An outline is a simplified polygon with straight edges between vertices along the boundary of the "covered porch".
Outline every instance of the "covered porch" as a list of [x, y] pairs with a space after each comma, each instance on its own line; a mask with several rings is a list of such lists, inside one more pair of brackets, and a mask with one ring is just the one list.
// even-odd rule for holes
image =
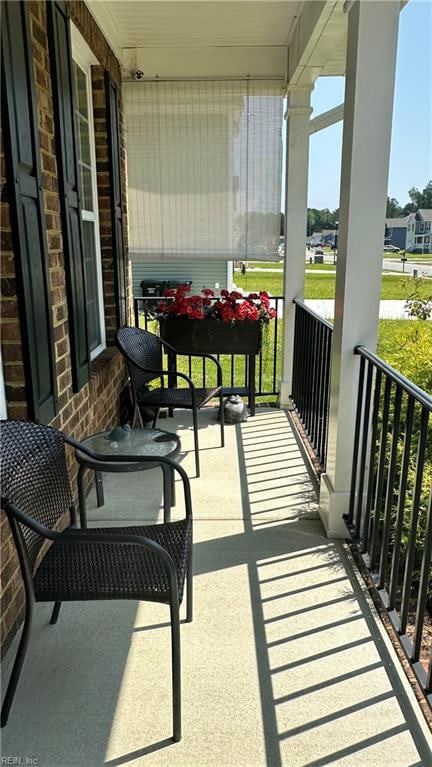
[[[413, 578], [414, 553], [402, 567], [399, 558], [405, 510], [412, 510], [411, 539], [416, 542], [417, 522], [428, 479], [424, 470], [432, 398], [375, 359], [384, 220], [390, 145], [399, 2], [264, 0], [260, 2], [89, 2], [85, 4], [121, 65], [123, 82], [137, 89], [144, 82], [280, 82], [287, 97], [284, 295], [273, 298], [284, 306], [277, 318], [281, 332], [274, 340], [271, 393], [281, 407], [263, 407], [245, 424], [227, 427], [227, 446], [220, 450], [215, 410], [208, 408], [200, 419], [202, 477], [195, 480], [190, 415], [181, 412], [160, 427], [177, 430], [182, 442], [181, 460], [193, 483], [195, 622], [182, 625], [183, 742], [171, 743], [169, 624], [163, 606], [131, 602], [64, 605], [57, 626], [49, 626], [50, 606], [38, 605], [35, 630], [9, 722], [3, 736], [3, 753], [53, 767], [143, 764], [213, 765], [318, 767], [329, 764], [418, 766], [430, 764], [430, 734], [412, 689], [344, 541], [350, 530], [366, 557], [372, 529], [375, 566], [380, 542], [380, 585], [385, 603], [391, 564], [394, 614], [402, 601], [394, 596], [403, 586], [404, 619], [398, 624], [408, 657], [420, 667], [420, 646], [408, 644], [407, 624]], [[304, 309], [304, 286], [309, 134], [342, 118], [344, 127], [335, 318], [334, 328]], [[88, 507], [91, 526], [130, 524], [161, 519], [161, 492], [158, 475], [106, 476], [106, 506], [97, 509], [92, 495]], [[118, 422], [117, 403], [124, 369], [115, 356], [116, 380], [108, 372], [95, 387], [84, 414], [76, 415], [77, 401], [67, 394], [56, 425], [80, 438]], [[317, 77], [346, 74], [346, 100], [311, 125], [311, 94]], [[111, 344], [118, 324], [133, 323], [126, 246], [115, 262], [123, 309], [112, 321]], [[427, 546], [417, 557], [422, 569], [415, 633], [422, 638], [431, 553]], [[112, 213], [115, 224], [126, 223], [126, 205], [102, 199], [102, 219]], [[399, 474], [406, 486], [409, 471], [414, 474], [416, 490], [407, 503], [393, 492]], [[430, 698], [432, 667], [429, 647], [419, 678]], [[293, 408], [310, 443], [305, 447], [293, 426]], [[99, 184], [105, 189], [107, 159], [102, 157]], [[5, 675], [14, 657], [17, 636], [6, 657]], [[398, 404], [397, 429], [392, 428], [393, 400]], [[314, 473], [310, 458], [313, 450], [322, 470]], [[432, 532], [432, 513], [429, 509], [424, 530]], [[93, 422], [96, 401], [101, 412]], [[183, 510], [180, 497], [174, 514]], [[125, 157], [119, 141], [117, 157]]]
[[[286, 412], [262, 407], [255, 418], [240, 426], [227, 426], [227, 447], [221, 450], [214, 408], [208, 408], [203, 415], [202, 478], [192, 481], [194, 512], [194, 566], [195, 616], [192, 624], [182, 623], [182, 654], [184, 737], [180, 744], [171, 744], [169, 621], [166, 607], [136, 602], [64, 604], [57, 626], [49, 626], [50, 605], [38, 605], [33, 640], [8, 726], [3, 732], [3, 753], [36, 756], [39, 764], [49, 767], [141, 765], [235, 765], [239, 767], [372, 764], [412, 767], [429, 763], [428, 731], [415, 698], [345, 544], [326, 538], [317, 514], [316, 486]], [[161, 487], [157, 470], [130, 475], [105, 475], [106, 505], [96, 510], [93, 495], [89, 502], [90, 526], [151, 522], [161, 518]], [[189, 413], [179, 412], [174, 425], [182, 440], [181, 464], [194, 476], [192, 432]], [[182, 513], [180, 497], [172, 518]]]

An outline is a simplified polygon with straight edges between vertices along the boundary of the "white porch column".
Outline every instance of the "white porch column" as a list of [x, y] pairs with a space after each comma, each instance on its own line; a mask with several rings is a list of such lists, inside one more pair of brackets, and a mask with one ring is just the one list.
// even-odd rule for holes
[[359, 360], [353, 353], [354, 346], [362, 344], [375, 352], [378, 325], [384, 230], [388, 176], [400, 2], [393, 0], [366, 2], [355, 0], [349, 12], [345, 105], [344, 118], [335, 313], [330, 396], [327, 472], [321, 479], [320, 498], [320, 513], [328, 536], [342, 537], [346, 535], [342, 515], [348, 511], [354, 432]]
[[280, 395], [280, 405], [285, 406], [289, 405], [289, 398], [292, 391], [292, 381], [295, 307], [292, 299], [304, 297], [305, 270], [305, 254], [307, 214], [308, 163], [309, 157], [309, 126], [311, 110], [310, 101], [313, 85], [288, 86], [288, 104], [286, 134], [286, 184], [285, 207], [285, 235], [284, 290], [282, 362], [282, 377]]

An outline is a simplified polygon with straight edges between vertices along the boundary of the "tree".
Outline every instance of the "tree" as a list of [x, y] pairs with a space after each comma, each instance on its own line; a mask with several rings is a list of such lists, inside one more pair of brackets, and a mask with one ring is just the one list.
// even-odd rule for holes
[[399, 203], [397, 199], [393, 198], [387, 197], [387, 201], [386, 218], [397, 218], [403, 216], [403, 210]]
[[412, 203], [408, 203], [404, 208], [402, 212], [406, 215], [411, 212], [415, 212], [419, 209], [432, 209], [432, 180], [427, 184], [422, 191], [413, 186], [408, 193]]

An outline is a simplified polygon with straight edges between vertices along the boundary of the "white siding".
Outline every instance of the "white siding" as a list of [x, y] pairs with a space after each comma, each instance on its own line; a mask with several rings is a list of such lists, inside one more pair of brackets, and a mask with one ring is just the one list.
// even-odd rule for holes
[[204, 287], [217, 288], [217, 282], [220, 289], [228, 287], [227, 282], [227, 261], [189, 262], [145, 262], [134, 262], [132, 266], [133, 288], [133, 295], [137, 297], [141, 296], [140, 284], [142, 280], [171, 280], [177, 280], [192, 281], [192, 291], [199, 292]]

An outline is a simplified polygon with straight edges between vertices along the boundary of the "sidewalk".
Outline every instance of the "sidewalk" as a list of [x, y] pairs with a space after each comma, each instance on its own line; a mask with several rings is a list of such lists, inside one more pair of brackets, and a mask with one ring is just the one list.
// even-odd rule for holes
[[[413, 319], [408, 317], [407, 311], [404, 309], [405, 301], [403, 300], [380, 300], [379, 319]], [[334, 315], [334, 300], [328, 299], [306, 299], [305, 302], [308, 307], [324, 318], [333, 320]]]

